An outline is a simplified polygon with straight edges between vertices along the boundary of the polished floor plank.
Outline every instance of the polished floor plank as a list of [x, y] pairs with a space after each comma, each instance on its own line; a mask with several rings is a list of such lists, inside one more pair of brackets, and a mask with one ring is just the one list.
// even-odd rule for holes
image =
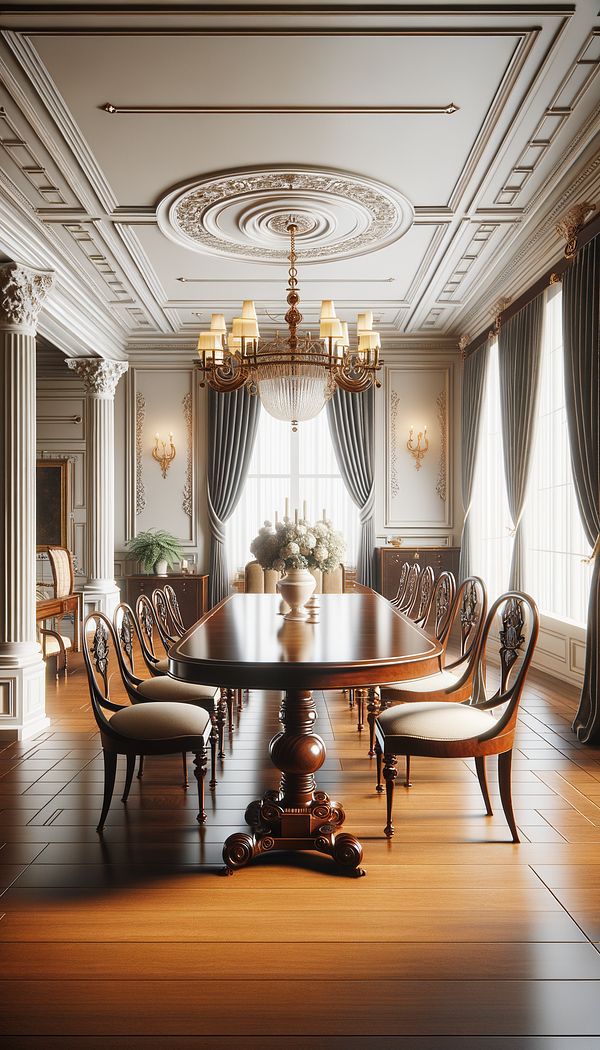
[[[267, 999], [277, 1004], [277, 1018], [271, 1018], [270, 1035], [353, 1035], [365, 1022], [365, 1007], [368, 1003], [368, 1030], [371, 1035], [388, 1035], [400, 1031], [405, 1035], [447, 1034], [480, 1035], [490, 1029], [499, 1035], [552, 1034], [561, 1035], [594, 1035], [600, 1028], [600, 981], [535, 981], [535, 997], [529, 981], [490, 981], [338, 980], [270, 980]], [[228, 992], [228, 982], [211, 981], [209, 996], [203, 979], [175, 981], [163, 978], [159, 997], [152, 982], [129, 979], [125, 996], [121, 980], [104, 981], [100, 999], [95, 981], [25, 980], [0, 983], [0, 1029], [6, 1034], [35, 1034], [43, 1023], [47, 1034], [76, 1034], [193, 1035], [199, 1032], [231, 1036], [263, 1034], [265, 1025], [265, 985], [260, 979], [235, 981], [236, 1000], [243, 1005], [243, 1018], [222, 1009]]]

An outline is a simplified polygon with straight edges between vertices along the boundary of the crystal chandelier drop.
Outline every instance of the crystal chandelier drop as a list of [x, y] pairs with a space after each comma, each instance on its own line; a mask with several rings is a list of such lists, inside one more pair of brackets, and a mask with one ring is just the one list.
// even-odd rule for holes
[[199, 333], [198, 346], [202, 384], [221, 392], [228, 392], [247, 386], [250, 392], [258, 395], [266, 411], [276, 418], [290, 422], [295, 431], [299, 422], [311, 419], [319, 414], [338, 386], [350, 392], [360, 392], [372, 385], [381, 386], [376, 377], [382, 363], [379, 358], [380, 335], [372, 329], [373, 317], [371, 310], [357, 314], [357, 348], [351, 349], [347, 323], [337, 318], [333, 300], [322, 300], [319, 339], [313, 339], [311, 333], [297, 334], [303, 317], [298, 308], [299, 299], [295, 239], [298, 226], [295, 216], [290, 216], [287, 223], [290, 240], [286, 322], [288, 326], [287, 338], [281, 338], [277, 331], [274, 341], [260, 341], [256, 311], [253, 300], [244, 300], [241, 317], [233, 318], [231, 333], [227, 332], [224, 314], [212, 314], [210, 330]]

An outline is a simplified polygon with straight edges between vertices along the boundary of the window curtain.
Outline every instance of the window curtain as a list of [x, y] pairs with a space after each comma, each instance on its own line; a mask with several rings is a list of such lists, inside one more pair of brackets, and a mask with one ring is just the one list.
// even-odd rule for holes
[[208, 516], [211, 533], [209, 568], [209, 600], [211, 607], [223, 599], [229, 591], [229, 583], [225, 544], [225, 525], [239, 501], [247, 475], [256, 437], [261, 406], [258, 396], [251, 396], [244, 387], [234, 392], [220, 393], [208, 388], [208, 454], [207, 487]]
[[574, 262], [565, 272], [563, 278], [563, 329], [565, 393], [572, 470], [579, 511], [587, 538], [593, 550], [592, 557], [594, 561], [588, 610], [585, 672], [579, 708], [572, 727], [582, 743], [600, 744], [600, 237], [596, 237], [579, 251]]
[[532, 456], [534, 426], [539, 390], [545, 296], [541, 294], [501, 326], [498, 340], [500, 392], [504, 465], [508, 503], [514, 529], [514, 537], [509, 582], [509, 589], [523, 590], [524, 584], [524, 540], [522, 523]]
[[459, 576], [461, 580], [470, 575], [472, 571], [470, 537], [470, 522], [469, 517], [473, 495], [473, 487], [481, 424], [485, 385], [489, 354], [489, 343], [486, 342], [465, 359], [463, 370], [461, 413], [462, 462], [461, 469], [462, 498], [464, 510], [464, 517], [461, 540]]
[[374, 387], [359, 393], [350, 393], [338, 388], [327, 405], [328, 422], [339, 469], [349, 494], [359, 509], [361, 529], [357, 569], [357, 581], [367, 586], [373, 586], [374, 580], [373, 554], [374, 550]]

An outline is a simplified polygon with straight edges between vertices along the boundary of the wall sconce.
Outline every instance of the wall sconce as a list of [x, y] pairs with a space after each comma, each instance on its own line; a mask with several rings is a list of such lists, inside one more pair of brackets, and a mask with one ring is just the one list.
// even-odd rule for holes
[[427, 427], [425, 426], [423, 431], [418, 431], [416, 444], [414, 440], [414, 426], [411, 426], [407, 443], [407, 449], [415, 459], [415, 464], [416, 470], [421, 470], [421, 462], [429, 448], [429, 441], [427, 437]]
[[160, 442], [160, 436], [158, 432], [155, 435], [155, 445], [152, 451], [152, 456], [159, 464], [161, 469], [162, 477], [166, 479], [168, 470], [172, 462], [176, 455], [176, 450], [173, 441], [173, 435], [170, 431], [169, 436], [170, 447], [167, 451], [167, 446], [166, 441]]

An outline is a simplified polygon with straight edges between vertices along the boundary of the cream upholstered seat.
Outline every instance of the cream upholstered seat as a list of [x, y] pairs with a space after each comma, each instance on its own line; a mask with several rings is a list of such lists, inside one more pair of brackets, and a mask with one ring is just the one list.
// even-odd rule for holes
[[416, 693], [434, 693], [455, 691], [460, 678], [460, 674], [447, 670], [443, 670], [430, 676], [422, 678], [409, 680], [403, 683], [393, 684], [385, 687], [386, 696], [393, 694], [398, 701], [403, 699], [403, 692]]
[[154, 669], [165, 675], [168, 673], [168, 658], [164, 657], [157, 660], [155, 666], [154, 664]]
[[137, 694], [147, 700], [160, 701], [170, 698], [178, 702], [184, 702], [189, 701], [197, 703], [203, 700], [208, 700], [217, 703], [220, 695], [220, 689], [211, 686], [195, 685], [186, 683], [165, 675], [166, 676], [153, 678], [141, 681], [137, 688]]
[[118, 711], [110, 718], [109, 725], [121, 735], [132, 739], [147, 740], [172, 740], [179, 737], [199, 736], [210, 730], [210, 716], [205, 710], [182, 703], [155, 702], [151, 704], [134, 706]]
[[447, 740], [461, 740], [481, 736], [494, 730], [495, 720], [490, 711], [484, 710], [465, 704], [440, 701], [438, 702], [420, 702], [389, 708], [379, 715], [378, 721], [382, 731], [387, 735], [442, 741]]

